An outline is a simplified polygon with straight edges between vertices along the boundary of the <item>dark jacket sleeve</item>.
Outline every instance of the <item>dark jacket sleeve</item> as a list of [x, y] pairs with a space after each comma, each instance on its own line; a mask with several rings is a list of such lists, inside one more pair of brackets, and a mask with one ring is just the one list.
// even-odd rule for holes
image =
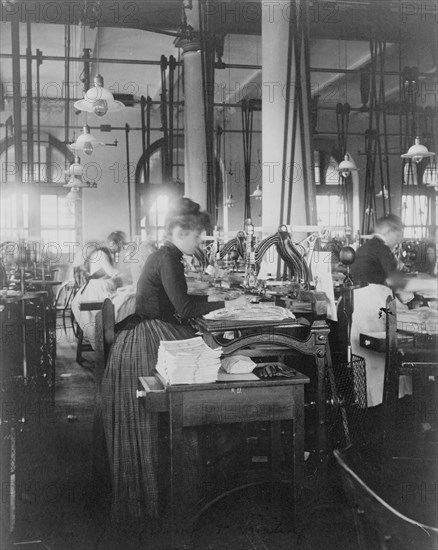
[[160, 260], [158, 268], [164, 290], [179, 316], [184, 319], [199, 317], [211, 311], [225, 307], [223, 302], [200, 302], [199, 300], [193, 299], [188, 295], [187, 289], [187, 285], [184, 274], [184, 268], [182, 263], [169, 255], [164, 255]]
[[386, 284], [392, 288], [403, 289], [405, 286], [407, 281], [397, 268], [397, 261], [391, 250], [386, 246], [383, 249], [383, 253], [380, 254], [379, 259], [383, 270], [386, 276]]

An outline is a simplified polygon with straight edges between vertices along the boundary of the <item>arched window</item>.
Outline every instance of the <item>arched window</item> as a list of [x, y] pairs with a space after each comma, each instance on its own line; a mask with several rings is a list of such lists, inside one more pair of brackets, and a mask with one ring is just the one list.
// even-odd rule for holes
[[351, 185], [349, 181], [343, 182], [337, 170], [338, 162], [334, 156], [323, 151], [314, 151], [314, 157], [316, 192], [317, 224], [323, 226], [337, 226], [341, 227], [350, 226], [351, 208]]
[[[24, 162], [21, 171], [15, 160], [13, 139], [7, 138], [0, 143], [0, 164], [1, 168], [0, 181], [0, 241], [13, 240], [20, 238], [60, 243], [81, 241], [81, 204], [69, 202], [66, 198], [68, 190], [63, 187], [65, 180], [65, 171], [74, 159], [72, 153], [65, 145], [51, 135], [44, 135], [39, 144], [34, 144], [34, 162], [31, 167]], [[24, 159], [28, 155], [24, 147]]]
[[142, 241], [149, 239], [156, 241], [161, 241], [164, 233], [164, 220], [171, 200], [184, 194], [184, 184], [182, 179], [184, 172], [184, 154], [183, 137], [174, 139], [173, 160], [170, 171], [165, 164], [166, 155], [164, 138], [157, 140], [144, 152], [137, 165], [135, 177], [136, 185], [136, 234], [140, 235]]

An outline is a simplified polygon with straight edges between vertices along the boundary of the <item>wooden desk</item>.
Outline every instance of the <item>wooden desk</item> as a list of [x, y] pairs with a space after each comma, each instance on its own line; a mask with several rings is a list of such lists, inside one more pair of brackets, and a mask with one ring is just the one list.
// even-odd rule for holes
[[[255, 356], [282, 355], [291, 350], [296, 351], [304, 355], [309, 355], [315, 357], [317, 376], [316, 399], [318, 420], [317, 435], [317, 449], [319, 461], [324, 463], [327, 455], [326, 414], [325, 415], [326, 401], [326, 368], [331, 368], [331, 360], [328, 351], [328, 340], [329, 328], [324, 320], [315, 320], [309, 328], [293, 319], [281, 321], [229, 321], [225, 320], [215, 321], [198, 318], [196, 322], [196, 326], [209, 346], [213, 348], [222, 346], [223, 354], [227, 355], [238, 352], [246, 355]], [[238, 331], [239, 336], [232, 340], [226, 341], [221, 340], [220, 335], [225, 331]], [[301, 332], [308, 333], [302, 340], [296, 335]]]
[[136, 394], [147, 413], [168, 413], [170, 418], [170, 462], [171, 500], [170, 504], [172, 548], [175, 544], [175, 533], [179, 524], [182, 499], [183, 475], [183, 427], [258, 421], [271, 421], [271, 439], [273, 448], [271, 464], [271, 481], [280, 480], [279, 473], [278, 453], [274, 447], [279, 445], [281, 420], [292, 420], [292, 458], [290, 468], [290, 478], [293, 489], [293, 501], [292, 518], [296, 527], [297, 502], [298, 486], [303, 477], [304, 459], [304, 385], [310, 381], [307, 377], [297, 372], [293, 378], [235, 382], [219, 382], [208, 384], [164, 386], [159, 376], [139, 378], [139, 390]]

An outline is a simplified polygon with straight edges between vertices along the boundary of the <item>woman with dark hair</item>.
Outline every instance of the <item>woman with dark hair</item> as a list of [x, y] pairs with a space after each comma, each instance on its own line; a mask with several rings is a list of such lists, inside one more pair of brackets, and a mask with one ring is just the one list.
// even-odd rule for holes
[[[367, 334], [371, 332], [384, 332], [386, 328], [386, 320], [381, 311], [385, 311], [387, 298], [393, 294], [405, 293], [404, 300], [409, 293], [420, 291], [436, 291], [436, 280], [420, 278], [408, 278], [398, 270], [398, 263], [392, 249], [402, 241], [404, 228], [402, 220], [394, 214], [389, 214], [377, 220], [373, 234], [356, 253], [356, 257], [351, 269], [352, 278], [355, 283], [366, 282], [367, 286], [354, 291], [354, 312], [352, 317], [351, 342], [353, 353], [364, 357], [366, 361], [367, 391], [368, 406], [373, 407], [382, 403], [383, 393], [385, 358], [384, 354], [368, 350], [360, 346], [360, 334]], [[400, 397], [411, 392], [411, 382], [410, 377], [400, 377]], [[415, 297], [412, 293], [410, 298]]]
[[[159, 459], [159, 435], [157, 415], [147, 414], [140, 410], [136, 394], [138, 377], [152, 375], [156, 364], [160, 340], [176, 340], [194, 337], [196, 333], [186, 320], [197, 317], [224, 306], [224, 302], [202, 302], [199, 296], [188, 296], [182, 260], [183, 254], [191, 255], [199, 244], [202, 231], [208, 227], [209, 215], [201, 211], [199, 205], [187, 198], [182, 198], [176, 202], [166, 219], [167, 240], [162, 247], [148, 257], [137, 285], [136, 312], [124, 321], [116, 336], [102, 381], [102, 412], [112, 480], [112, 518], [117, 521], [138, 520], [145, 517], [145, 513], [151, 518], [158, 517], [159, 489], [158, 475]], [[194, 480], [199, 473], [197, 459], [198, 454], [197, 435], [194, 429], [186, 430], [184, 455], [186, 478]]]

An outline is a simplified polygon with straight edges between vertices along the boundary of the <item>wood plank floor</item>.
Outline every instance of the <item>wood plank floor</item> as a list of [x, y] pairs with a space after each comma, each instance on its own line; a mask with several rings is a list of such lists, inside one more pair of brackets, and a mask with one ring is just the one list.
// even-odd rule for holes
[[[15, 525], [9, 541], [1, 549], [97, 550], [164, 549], [169, 548], [167, 534], [148, 529], [141, 525], [113, 526], [109, 520], [109, 495], [104, 486], [97, 489], [91, 482], [92, 434], [94, 385], [93, 372], [93, 353], [85, 353], [87, 361], [82, 367], [75, 362], [76, 341], [60, 332], [57, 347], [55, 408], [30, 413], [23, 431], [17, 434], [16, 459]], [[310, 482], [304, 492], [304, 515], [309, 520], [299, 535], [293, 532], [287, 506], [287, 487], [279, 500], [268, 487], [258, 486], [226, 498], [208, 510], [181, 541], [181, 548], [200, 550], [292, 550], [355, 550], [357, 546], [352, 518], [339, 485], [336, 472], [329, 470], [329, 482], [320, 487]]]

